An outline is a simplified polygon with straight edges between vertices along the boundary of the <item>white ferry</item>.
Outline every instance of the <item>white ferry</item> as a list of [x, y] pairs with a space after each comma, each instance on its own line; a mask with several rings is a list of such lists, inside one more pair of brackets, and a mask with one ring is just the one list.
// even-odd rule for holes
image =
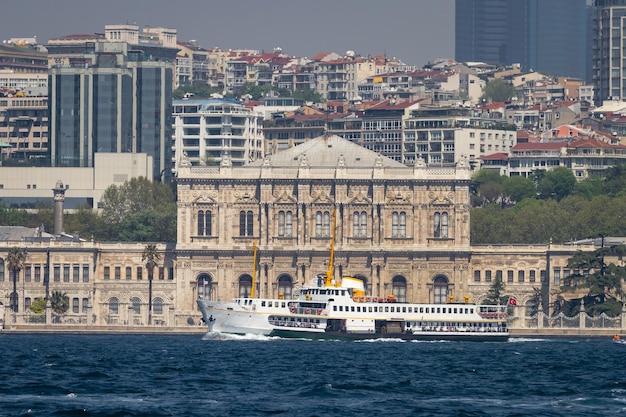
[[466, 303], [428, 304], [400, 303], [391, 296], [386, 298], [366, 297], [362, 281], [352, 277], [343, 277], [337, 284], [326, 276], [322, 275], [302, 288], [296, 300], [254, 298], [237, 298], [230, 302], [215, 301], [199, 299], [198, 304], [210, 331], [214, 332], [304, 338], [360, 339], [383, 338], [395, 338], [413, 340], [460, 340], [503, 341], [509, 338], [506, 306], [480, 305]]
[[[251, 297], [236, 298], [232, 301], [226, 302], [199, 298], [197, 302], [210, 332], [305, 338], [359, 339], [392, 338], [412, 340], [458, 340], [501, 341], [509, 339], [507, 324], [507, 306], [477, 305], [468, 303], [430, 304], [400, 303], [392, 296], [384, 298], [366, 296], [363, 281], [357, 278], [346, 276], [336, 280], [333, 276], [334, 238], [332, 234], [328, 271], [302, 287], [296, 300], [256, 298], [252, 292]], [[253, 292], [256, 273], [256, 243], [254, 253]], [[333, 215], [333, 232], [335, 219]]]

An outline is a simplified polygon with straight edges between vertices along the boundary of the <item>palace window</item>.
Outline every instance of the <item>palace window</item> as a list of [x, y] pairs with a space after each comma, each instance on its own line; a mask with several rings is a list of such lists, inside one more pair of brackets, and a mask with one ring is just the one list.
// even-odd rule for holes
[[209, 209], [205, 211], [201, 210], [198, 213], [198, 228], [197, 232], [198, 236], [212, 236], [212, 213]]
[[138, 297], [134, 297], [130, 299], [131, 303], [131, 307], [134, 313], [136, 314], [140, 314], [141, 310], [141, 302], [139, 298]]
[[434, 304], [444, 304], [448, 302], [448, 280], [443, 276], [437, 276], [434, 280], [433, 284], [434, 294]]
[[79, 297], [78, 299], [77, 297], [72, 299], [72, 312], [75, 313], [79, 313]]
[[316, 236], [321, 237], [326, 237], [330, 236], [330, 211], [317, 211], [316, 214]]
[[82, 301], [82, 313], [87, 313], [89, 308], [89, 299], [87, 298], [83, 298]]
[[282, 237], [289, 237], [293, 236], [293, 229], [292, 224], [293, 220], [292, 211], [279, 211], [278, 216], [278, 235]]
[[254, 219], [252, 211], [245, 211], [241, 210], [240, 213], [240, 236], [253, 236], [253, 221]]
[[132, 267], [129, 266], [125, 268], [126, 274], [126, 280], [132, 280]]
[[162, 299], [157, 297], [157, 298], [154, 299], [153, 304], [153, 310], [154, 314], [163, 314], [163, 301]]
[[353, 237], [367, 237], [367, 215], [365, 211], [359, 212], [353, 212]]
[[252, 288], [252, 277], [249, 275], [245, 275], [239, 278], [239, 297], [243, 298], [247, 298], [250, 297]]
[[392, 237], [406, 237], [406, 212], [392, 212]]
[[89, 270], [89, 265], [85, 264], [84, 266], [83, 264], [83, 282], [89, 282], [90, 273]]
[[114, 297], [109, 300], [109, 314], [113, 315], [117, 315], [119, 311], [119, 302], [117, 298]]
[[279, 277], [278, 282], [278, 295], [282, 294], [283, 298], [288, 300], [292, 298], [292, 291], [293, 285], [291, 277], [283, 275]]
[[392, 293], [398, 302], [406, 302], [407, 285], [405, 277], [398, 276], [393, 278], [392, 285]]
[[436, 212], [434, 215], [434, 237], [439, 238], [448, 238], [448, 212], [441, 212], [443, 213]]

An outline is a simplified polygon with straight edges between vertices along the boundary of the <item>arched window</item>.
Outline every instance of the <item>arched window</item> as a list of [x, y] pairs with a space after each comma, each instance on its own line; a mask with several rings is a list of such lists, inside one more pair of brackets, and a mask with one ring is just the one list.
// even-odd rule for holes
[[293, 217], [291, 211], [279, 211], [278, 216], [278, 235], [282, 237], [289, 237], [293, 236], [292, 225]]
[[212, 236], [212, 213], [209, 209], [205, 211], [201, 210], [198, 213], [198, 230], [197, 232], [198, 236]]
[[434, 215], [434, 237], [443, 238], [448, 238], [448, 212], [441, 212], [443, 213], [436, 212]]
[[116, 298], [114, 297], [109, 300], [109, 314], [113, 315], [117, 315], [119, 312], [119, 300]]
[[407, 285], [405, 277], [399, 276], [395, 276], [392, 281], [392, 293], [398, 302], [406, 302]]
[[278, 278], [278, 295], [282, 294], [285, 300], [286, 299], [291, 299], [292, 297], [292, 291], [293, 285], [291, 276], [283, 275]]
[[406, 212], [397, 212], [393, 211], [392, 214], [392, 237], [406, 237]]
[[134, 313], [136, 314], [140, 314], [141, 312], [141, 301], [138, 297], [134, 297], [130, 299], [131, 303], [131, 307]]
[[252, 277], [249, 275], [244, 275], [239, 278], [239, 297], [244, 298], [250, 297], [252, 288]]
[[19, 298], [17, 292], [11, 292], [10, 299], [10, 306], [12, 311], [17, 313], [19, 309]]
[[434, 303], [439, 304], [444, 304], [448, 302], [448, 279], [444, 276], [439, 276], [435, 277], [433, 284], [434, 296]]
[[367, 215], [365, 211], [361, 212], [353, 212], [353, 237], [367, 237]]
[[163, 314], [163, 300], [160, 298], [158, 297], [154, 299], [153, 304], [153, 310], [154, 314]]
[[316, 214], [316, 236], [321, 237], [326, 237], [330, 236], [330, 211], [317, 211]]
[[254, 217], [252, 211], [245, 211], [241, 210], [240, 213], [240, 236], [253, 236], [253, 223]]
[[207, 299], [212, 300], [212, 279], [210, 275], [206, 274], [202, 274], [197, 278], [198, 297], [201, 299]]

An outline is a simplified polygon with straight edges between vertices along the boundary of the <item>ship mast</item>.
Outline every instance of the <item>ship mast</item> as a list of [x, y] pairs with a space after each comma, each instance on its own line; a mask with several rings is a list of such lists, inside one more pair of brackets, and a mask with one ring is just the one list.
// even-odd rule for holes
[[252, 286], [251, 291], [250, 298], [254, 298], [255, 296], [256, 279], [257, 273], [257, 242], [258, 241], [254, 240], [253, 245], [253, 263], [252, 282]]
[[331, 237], [330, 254], [329, 258], [328, 269], [326, 273], [326, 283], [325, 281], [326, 286], [331, 286], [334, 278], [334, 273], [333, 275], [334, 267], [334, 249], [335, 239], [336, 217], [336, 209], [333, 210], [333, 215], [331, 233]]

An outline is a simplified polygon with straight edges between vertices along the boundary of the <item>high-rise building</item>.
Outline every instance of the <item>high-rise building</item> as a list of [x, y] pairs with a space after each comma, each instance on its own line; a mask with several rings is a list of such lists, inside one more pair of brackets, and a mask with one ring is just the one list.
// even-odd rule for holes
[[622, 48], [622, 44], [626, 39], [626, 0], [594, 0], [593, 7], [593, 79], [596, 89], [595, 93], [596, 105], [607, 99], [626, 100], [626, 54]]
[[175, 59], [178, 49], [176, 45], [176, 29], [146, 28], [141, 31], [136, 25], [106, 25], [104, 35], [73, 35], [50, 40], [48, 46], [50, 69], [49, 73], [50, 127], [49, 155], [52, 166], [83, 167], [92, 167], [95, 152], [145, 153], [153, 158], [153, 180], [168, 179], [171, 173], [172, 101], [172, 89]]
[[586, 0], [456, 0], [455, 37], [455, 60], [463, 62], [484, 62], [503, 65], [520, 64], [523, 70], [535, 70], [557, 76], [569, 76], [589, 81], [589, 39], [590, 21]]

